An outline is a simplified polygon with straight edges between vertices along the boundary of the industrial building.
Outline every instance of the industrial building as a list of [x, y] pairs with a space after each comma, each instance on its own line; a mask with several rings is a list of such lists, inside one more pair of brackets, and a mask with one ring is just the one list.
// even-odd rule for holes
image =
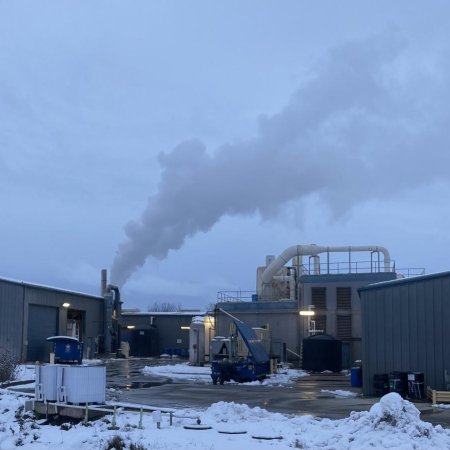
[[45, 339], [52, 336], [67, 336], [76, 337], [83, 344], [83, 357], [90, 358], [100, 355], [116, 356], [123, 349], [122, 342], [128, 343], [129, 355], [138, 357], [157, 356], [164, 352], [183, 357], [189, 357], [189, 326], [194, 316], [199, 315], [199, 310], [176, 312], [162, 312], [145, 313], [133, 311], [122, 312], [119, 288], [106, 284], [106, 270], [102, 270], [100, 290], [102, 294], [98, 296], [4, 278], [0, 278], [0, 353], [7, 352], [20, 361], [47, 362], [54, 345]]
[[46, 342], [46, 337], [58, 335], [66, 335], [76, 337], [84, 342], [84, 355], [90, 357], [97, 353], [104, 334], [104, 297], [91, 295], [8, 279], [0, 278], [0, 351], [7, 351], [12, 355], [22, 361], [47, 361], [52, 344]]
[[121, 340], [129, 343], [129, 355], [136, 357], [152, 357], [164, 354], [173, 355], [187, 358], [189, 355], [189, 337], [190, 327], [193, 317], [201, 315], [200, 310], [191, 310], [171, 312], [141, 312], [137, 310], [131, 311], [124, 310], [121, 316]]
[[425, 384], [436, 390], [450, 390], [450, 326], [450, 271], [369, 285], [360, 289], [363, 337], [362, 361], [363, 390], [366, 395], [374, 395], [374, 375], [388, 374], [392, 372], [418, 373], [423, 375]]
[[267, 255], [265, 266], [257, 268], [256, 285], [256, 292], [220, 292], [215, 314], [216, 324], [216, 334], [227, 336], [232, 319], [225, 313], [233, 315], [253, 327], [263, 327], [270, 330], [272, 341], [272, 355], [282, 360], [286, 359], [301, 361], [302, 355], [303, 340], [315, 335], [323, 333], [342, 342], [342, 368], [349, 368], [354, 360], [361, 359], [362, 349], [361, 309], [358, 289], [371, 284], [396, 279], [398, 275], [387, 249], [380, 246], [353, 246], [325, 247], [314, 245], [297, 245], [286, 248], [278, 257]]

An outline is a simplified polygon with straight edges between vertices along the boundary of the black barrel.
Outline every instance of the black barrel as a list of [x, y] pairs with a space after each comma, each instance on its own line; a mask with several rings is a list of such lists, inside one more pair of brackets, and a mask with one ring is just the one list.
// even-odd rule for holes
[[388, 393], [389, 391], [389, 379], [388, 374], [384, 373], [385, 374], [374, 374], [373, 377], [373, 385], [374, 391], [376, 396], [380, 396], [380, 397]]
[[424, 378], [424, 374], [419, 372], [410, 372], [407, 374], [408, 388], [408, 395], [410, 399], [415, 400], [421, 400], [425, 398]]
[[405, 372], [394, 371], [389, 373], [389, 391], [398, 393], [400, 395], [404, 398], [408, 395], [408, 384], [407, 373]]

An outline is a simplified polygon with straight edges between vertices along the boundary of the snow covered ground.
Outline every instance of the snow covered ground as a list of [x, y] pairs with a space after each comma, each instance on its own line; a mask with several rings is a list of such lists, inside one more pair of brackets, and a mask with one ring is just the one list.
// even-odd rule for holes
[[[112, 417], [108, 416], [89, 423], [87, 427], [83, 423], [73, 424], [46, 425], [22, 410], [25, 398], [18, 394], [2, 389], [0, 393], [0, 449], [12, 449], [18, 446], [24, 449], [46, 450], [50, 448], [69, 449], [107, 449], [107, 442], [118, 435], [123, 440], [127, 449], [133, 444], [143, 449], [202, 449], [214, 450], [235, 448], [240, 449], [290, 449], [294, 448], [315, 449], [357, 449], [378, 448], [405, 449], [437, 449], [450, 448], [450, 431], [419, 420], [419, 412], [414, 405], [394, 393], [386, 395], [368, 411], [353, 413], [347, 418], [339, 420], [320, 419], [309, 416], [290, 416], [277, 413], [270, 413], [263, 409], [232, 402], [220, 402], [213, 404], [205, 410], [177, 410], [171, 427], [168, 415], [163, 415], [160, 430], [155, 423], [151, 413], [144, 414], [141, 430], [139, 426], [139, 413], [119, 412], [116, 424], [119, 430], [110, 430]], [[201, 418], [201, 425], [211, 427], [205, 430], [185, 429], [185, 425], [197, 427], [196, 417]]]
[[[362, 449], [372, 448], [409, 449], [433, 449], [450, 448], [450, 431], [420, 420], [418, 408], [394, 393], [385, 396], [368, 411], [351, 413], [347, 418], [336, 420], [272, 413], [260, 408], [251, 408], [246, 405], [233, 402], [218, 402], [205, 409], [175, 409], [172, 426], [168, 414], [163, 414], [160, 429], [155, 422], [152, 413], [148, 412], [143, 415], [141, 429], [139, 413], [118, 409], [116, 430], [111, 429], [112, 415], [90, 422], [86, 425], [82, 423], [61, 422], [52, 425], [35, 419], [32, 414], [24, 411], [23, 406], [27, 397], [22, 394], [6, 389], [0, 389], [0, 450], [17, 448], [41, 450], [52, 448], [65, 449], [106, 449], [108, 442], [115, 438], [123, 440], [124, 448], [137, 450], [146, 449], [176, 449], [217, 450], [234, 448], [250, 450], [259, 449]], [[190, 367], [186, 363], [167, 366], [147, 367], [144, 372], [168, 376], [172, 378], [205, 382], [209, 374], [210, 368]], [[288, 383], [302, 374], [290, 370], [264, 381], [270, 383], [275, 379], [278, 384]], [[34, 366], [21, 367], [19, 376], [24, 379], [34, 378]], [[322, 391], [337, 396], [348, 396], [348, 391]], [[208, 429], [188, 429], [197, 427], [197, 417], [201, 421], [200, 426]]]

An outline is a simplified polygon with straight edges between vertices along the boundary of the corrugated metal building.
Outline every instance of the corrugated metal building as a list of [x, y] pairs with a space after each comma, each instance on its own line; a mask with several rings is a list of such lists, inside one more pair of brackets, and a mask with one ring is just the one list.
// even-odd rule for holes
[[158, 356], [163, 353], [171, 353], [186, 357], [188, 356], [189, 342], [189, 327], [194, 316], [203, 315], [199, 311], [193, 312], [189, 311], [167, 312], [131, 312], [123, 311], [121, 319], [122, 328], [121, 339], [130, 343], [130, 356]]
[[46, 343], [46, 338], [55, 335], [69, 335], [77, 337], [84, 343], [84, 355], [90, 357], [96, 352], [99, 338], [103, 333], [103, 325], [104, 301], [103, 297], [91, 295], [7, 279], [0, 279], [0, 350], [6, 350], [22, 361], [47, 361], [52, 344]]
[[426, 384], [437, 390], [445, 390], [449, 388], [450, 378], [450, 272], [434, 274], [380, 283], [364, 287], [359, 290], [361, 301], [362, 325], [362, 352], [363, 390], [366, 395], [374, 394], [373, 375], [395, 371], [424, 373]]

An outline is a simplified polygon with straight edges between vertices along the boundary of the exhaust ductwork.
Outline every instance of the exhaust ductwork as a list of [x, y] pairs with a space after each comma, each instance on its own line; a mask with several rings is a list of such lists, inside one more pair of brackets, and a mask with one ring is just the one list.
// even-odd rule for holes
[[314, 257], [315, 265], [315, 271], [317, 271], [316, 266], [318, 262], [318, 255], [324, 253], [347, 252], [367, 252], [382, 253], [384, 258], [384, 272], [390, 272], [390, 255], [387, 249], [381, 246], [340, 246], [326, 247], [315, 245], [294, 245], [286, 249], [268, 265], [262, 275], [262, 283], [270, 283], [282, 267], [295, 257], [300, 256], [310, 256]]

